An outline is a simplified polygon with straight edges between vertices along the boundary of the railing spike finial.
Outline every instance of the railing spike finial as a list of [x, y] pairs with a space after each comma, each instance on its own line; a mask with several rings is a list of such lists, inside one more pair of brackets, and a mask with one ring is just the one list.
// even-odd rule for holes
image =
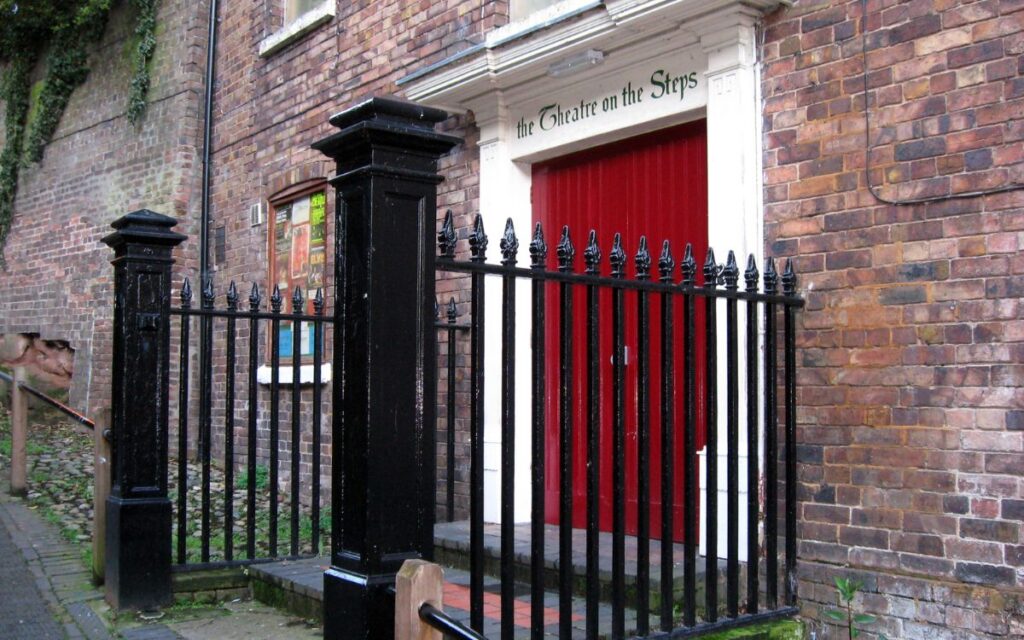
[[280, 313], [282, 305], [283, 298], [278, 284], [275, 284], [270, 299], [272, 313]]
[[718, 284], [718, 280], [719, 270], [718, 265], [715, 259], [715, 255], [713, 250], [710, 246], [707, 252], [706, 260], [703, 266], [704, 286], [706, 287], [715, 288]]
[[447, 306], [447, 319], [449, 323], [455, 323], [457, 316], [457, 308], [456, 303], [454, 297], [451, 297]]
[[235, 281], [233, 279], [229, 284], [228, 290], [226, 296], [228, 309], [232, 311], [236, 311], [238, 305], [239, 297]]
[[507, 219], [502, 237], [499, 243], [499, 247], [502, 254], [502, 264], [506, 266], [512, 266], [516, 264], [519, 244], [511, 217]]
[[635, 259], [636, 275], [638, 280], [645, 280], [649, 278], [650, 274], [650, 269], [652, 260], [649, 252], [647, 239], [645, 235], [641, 235], [639, 245]]
[[773, 257], [768, 257], [765, 264], [764, 283], [764, 292], [767, 294], [777, 294], [778, 275]]
[[544, 269], [548, 248], [544, 239], [542, 224], [538, 221], [535, 226], [534, 234], [529, 246], [529, 250], [531, 258], [531, 268], [538, 269]]
[[747, 265], [744, 274], [747, 292], [756, 292], [759, 278], [759, 273], [754, 255], [752, 253], [748, 255]]
[[589, 233], [588, 243], [584, 251], [584, 260], [586, 267], [586, 273], [591, 274], [597, 274], [599, 265], [601, 258], [601, 252], [596, 239], [596, 230], [591, 229]]
[[296, 285], [293, 292], [292, 301], [292, 310], [293, 314], [301, 314], [303, 310], [303, 295], [300, 286]]
[[568, 225], [564, 225], [562, 231], [561, 237], [556, 248], [556, 252], [558, 260], [559, 270], [563, 272], [567, 272], [572, 271], [575, 252], [575, 248], [570, 238], [570, 233]]
[[193, 294], [189, 279], [186, 277], [181, 288], [180, 293], [181, 306], [185, 308], [190, 307]]
[[249, 298], [250, 308], [251, 311], [258, 311], [262, 298], [259, 289], [258, 285], [255, 281], [252, 286]]
[[612, 277], [619, 278], [623, 277], [625, 272], [624, 266], [626, 261], [626, 256], [621, 244], [621, 234], [617, 232], [613, 238], [612, 248], [609, 253], [609, 261], [611, 268], [611, 273]]
[[663, 242], [662, 249], [658, 262], [659, 273], [661, 282], [670, 282], [675, 262], [671, 252], [670, 241], [666, 238]]
[[685, 246], [684, 255], [680, 265], [680, 270], [682, 279], [681, 284], [685, 286], [690, 286], [694, 285], [696, 269], [696, 263], [693, 254], [692, 244], [688, 242]]
[[784, 295], [789, 296], [795, 295], [796, 291], [796, 276], [791, 258], [787, 258], [784, 270], [781, 277], [783, 292]]
[[324, 308], [324, 300], [322, 290], [323, 289], [318, 287], [315, 296], [313, 300], [313, 304], [314, 310], [315, 315], [322, 315]]
[[469, 242], [471, 251], [471, 261], [481, 263], [485, 261], [486, 257], [486, 251], [488, 244], [488, 238], [484, 230], [483, 220], [482, 215], [478, 213], [475, 217], [472, 231], [469, 238]]
[[721, 272], [726, 290], [735, 290], [738, 288], [739, 270], [734, 251], [730, 250], [727, 256], [727, 260], [725, 265]]
[[440, 321], [440, 306], [437, 298], [435, 295], [434, 300], [434, 315], [435, 321]]
[[445, 214], [441, 228], [438, 233], [439, 257], [447, 259], [452, 259], [454, 257], [457, 238], [454, 227], [452, 210], [448, 209]]
[[215, 301], [215, 296], [212, 276], [207, 276], [202, 293], [202, 307], [205, 309], [212, 309]]

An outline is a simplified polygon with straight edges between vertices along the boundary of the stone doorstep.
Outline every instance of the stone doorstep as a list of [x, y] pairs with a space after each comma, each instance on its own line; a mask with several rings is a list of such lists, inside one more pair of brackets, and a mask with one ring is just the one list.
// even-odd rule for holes
[[[323, 573], [331, 565], [328, 557], [319, 556], [305, 559], [253, 564], [248, 567], [249, 587], [254, 598], [269, 605], [279, 607], [297, 615], [322, 621]], [[443, 525], [438, 525], [435, 535], [435, 561], [447, 568], [465, 572], [469, 568], [468, 545], [460, 531], [446, 531]], [[611, 600], [611, 576], [610, 544], [603, 544], [599, 575], [601, 600], [607, 602]], [[517, 542], [514, 566], [517, 584], [529, 584], [530, 570], [530, 547]], [[485, 537], [485, 573], [490, 576], [500, 575], [500, 555], [496, 541]], [[660, 570], [654, 554], [657, 547], [652, 544], [651, 593], [649, 606], [653, 612], [660, 606]], [[574, 595], [581, 597], [586, 596], [585, 561], [577, 553], [574, 557]], [[633, 609], [636, 604], [635, 561], [626, 560], [627, 606]], [[558, 585], [558, 564], [548, 555], [545, 564], [545, 589], [556, 592]], [[702, 615], [704, 600], [703, 577], [705, 573], [704, 560], [698, 556], [697, 576], [698, 590], [697, 597], [698, 615]], [[681, 561], [674, 562], [673, 598], [677, 602], [681, 600], [683, 592]], [[725, 560], [719, 560], [719, 600], [725, 602]], [[746, 564], [741, 562], [740, 583], [741, 595], [745, 592]], [[635, 558], [635, 548], [631, 550], [627, 544], [627, 558]]]

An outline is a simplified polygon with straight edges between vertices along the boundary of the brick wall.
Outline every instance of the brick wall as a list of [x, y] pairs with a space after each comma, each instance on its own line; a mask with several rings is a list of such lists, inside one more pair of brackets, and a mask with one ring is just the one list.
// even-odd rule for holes
[[[820, 605], [836, 602], [832, 577], [851, 574], [865, 581], [862, 609], [882, 616], [878, 628], [892, 638], [1004, 638], [1024, 635], [1024, 364], [1022, 297], [1024, 290], [1024, 191], [1019, 190], [1024, 160], [1024, 79], [1024, 2], [1011, 0], [977, 2], [868, 0], [865, 40], [861, 2], [798, 2], [768, 18], [763, 50], [765, 221], [770, 254], [793, 255], [808, 308], [800, 315], [799, 406], [801, 604], [806, 615], [818, 618]], [[865, 111], [864, 72], [869, 85]]]
[[[91, 53], [89, 80], [75, 91], [41, 163], [22, 169], [11, 232], [6, 244], [7, 269], [0, 274], [0, 334], [35, 332], [45, 339], [66, 340], [76, 352], [70, 404], [92, 415], [109, 400], [112, 299], [112, 252], [99, 240], [110, 231], [109, 222], [132, 210], [145, 207], [186, 220], [179, 230], [192, 234], [197, 210], [194, 196], [198, 95], [205, 23], [202, 13], [183, 0], [166, 0], [160, 4], [158, 42], [154, 58], [148, 112], [137, 128], [124, 117], [131, 74], [131, 40], [135, 11], [124, 5], [113, 11], [101, 44]], [[178, 259], [187, 261], [195, 250], [185, 246]]]
[[[457, 0], [442, 2], [401, 0], [345, 2], [338, 1], [334, 18], [289, 46], [263, 59], [258, 54], [259, 42], [277, 28], [277, 20], [261, 6], [243, 3], [223, 3], [217, 56], [218, 78], [214, 114], [212, 227], [226, 227], [226, 260], [213, 268], [219, 307], [229, 282], [234, 279], [243, 292], [254, 282], [268, 286], [268, 223], [250, 226], [248, 207], [306, 178], [331, 176], [334, 166], [308, 145], [335, 131], [328, 123], [329, 116], [372, 95], [401, 95], [397, 79], [481, 41], [483, 33], [507, 20], [507, 2], [470, 3]], [[478, 160], [472, 114], [453, 118], [441, 128], [467, 139], [440, 163], [446, 181], [439, 186], [438, 210], [452, 209], [462, 227], [476, 211]], [[281, 391], [282, 480], [287, 484], [290, 449], [290, 390]], [[457, 286], [440, 282], [437, 292], [445, 298], [457, 296], [462, 314], [469, 309]], [[444, 429], [438, 433], [438, 477], [443, 480], [447, 465]], [[332, 308], [333, 256], [329, 250], [324, 292], [330, 314]], [[302, 476], [310, 473], [311, 433], [302, 433]], [[459, 452], [467, 450], [468, 437], [464, 420], [459, 419]], [[459, 505], [466, 505], [468, 493], [460, 470]], [[269, 396], [266, 389], [261, 390], [261, 415], [268, 416]], [[325, 457], [322, 474], [325, 488], [329, 487], [330, 459]], [[236, 451], [244, 451], [245, 429], [236, 431]], [[330, 430], [324, 430], [322, 454], [330, 456]], [[442, 481], [438, 486], [439, 511], [445, 502], [445, 489]], [[335, 234], [332, 216], [328, 216], [328, 248]], [[261, 442], [270, 443], [265, 420], [259, 435]], [[328, 210], [333, 212], [334, 196], [328, 188]], [[468, 394], [460, 371], [459, 394]], [[304, 390], [304, 405], [308, 405], [312, 392]], [[245, 350], [247, 337], [243, 336], [237, 347]], [[324, 421], [328, 420], [329, 408], [325, 405]]]

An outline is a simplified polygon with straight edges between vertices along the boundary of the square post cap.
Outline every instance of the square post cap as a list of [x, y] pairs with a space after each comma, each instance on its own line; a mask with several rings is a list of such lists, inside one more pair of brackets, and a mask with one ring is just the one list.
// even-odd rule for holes
[[177, 219], [146, 209], [140, 209], [124, 215], [113, 222], [110, 226], [116, 230], [103, 238], [102, 242], [115, 249], [127, 244], [144, 244], [174, 247], [186, 240], [187, 236], [170, 230], [179, 223]]
[[448, 113], [443, 110], [393, 98], [372, 97], [332, 116], [328, 122], [341, 130], [313, 144], [312, 148], [332, 157], [339, 157], [347, 150], [346, 146], [358, 141], [372, 141], [385, 144], [395, 144], [406, 150], [439, 157], [461, 142], [458, 137], [436, 132], [434, 126], [448, 118]]

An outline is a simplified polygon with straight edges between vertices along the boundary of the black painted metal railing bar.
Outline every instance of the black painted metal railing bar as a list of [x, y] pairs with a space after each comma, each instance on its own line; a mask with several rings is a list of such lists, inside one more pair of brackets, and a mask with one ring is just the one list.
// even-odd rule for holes
[[[637, 298], [636, 330], [638, 335], [637, 350], [637, 405], [636, 409], [637, 439], [637, 553], [637, 634], [646, 635], [649, 630], [650, 565], [650, 482], [649, 478], [650, 454], [650, 405], [649, 390], [650, 380], [649, 361], [650, 357], [649, 330], [649, 309], [648, 292], [638, 291]], [[645, 238], [641, 238], [640, 246], [634, 260], [638, 279], [648, 279], [651, 261]]]
[[[726, 378], [727, 488], [727, 513], [726, 520], [730, 524], [727, 528], [727, 574], [726, 583], [727, 591], [726, 604], [728, 616], [736, 618], [739, 610], [739, 527], [731, 524], [739, 523], [739, 420], [738, 351], [737, 300], [728, 298], [725, 302], [726, 312]], [[737, 287], [738, 271], [734, 252], [729, 251], [727, 261], [721, 275], [727, 291], [735, 291]]]
[[[290, 489], [290, 533], [291, 537], [290, 552], [293, 556], [299, 554], [299, 526], [301, 506], [300, 498], [301, 424], [301, 369], [296, 365], [293, 369], [293, 379], [290, 408], [291, 414]], [[301, 363], [302, 321], [295, 318], [292, 322], [292, 364]], [[304, 302], [301, 289], [296, 285], [292, 299], [292, 316], [302, 313]]]
[[[198, 445], [201, 462], [201, 562], [208, 562], [210, 558], [211, 502], [210, 484], [211, 480], [212, 423], [212, 352], [213, 318], [207, 314], [199, 318], [201, 335], [200, 342], [200, 377], [199, 440]], [[204, 310], [213, 309], [214, 299], [212, 279], [207, 279], [201, 295], [201, 305]]]
[[249, 314], [248, 365], [247, 450], [247, 474], [246, 553], [247, 559], [254, 559], [256, 555], [256, 498], [257, 446], [258, 402], [257, 370], [259, 359], [259, 325], [256, 313], [262, 300], [257, 286], [254, 282], [249, 298], [250, 309]]
[[[612, 366], [612, 566], [612, 638], [623, 638], [625, 633], [625, 434], [626, 426], [625, 403], [625, 324], [624, 293], [623, 289], [613, 289], [611, 310], [612, 342], [613, 361]], [[613, 277], [624, 278], [625, 255], [622, 249], [620, 235], [616, 234], [609, 256]]]
[[[515, 276], [506, 273], [502, 281], [502, 306], [501, 401], [501, 521], [500, 530], [501, 558], [500, 562], [501, 620], [501, 640], [513, 640], [514, 634], [515, 575], [514, 561], [515, 479], [515, 412], [516, 286]], [[500, 242], [504, 263], [508, 266], [514, 265], [518, 245], [510, 219]]]
[[692, 292], [696, 268], [691, 246], [687, 244], [680, 267], [684, 288], [683, 299], [683, 324], [684, 328], [683, 363], [683, 400], [685, 404], [684, 427], [684, 470], [683, 474], [684, 514], [684, 591], [683, 619], [686, 626], [693, 626], [696, 622], [697, 521], [698, 472], [696, 450], [696, 402], [694, 402], [696, 386], [696, 297]]
[[443, 323], [436, 321], [439, 316], [439, 306], [435, 298], [435, 327], [445, 331], [447, 340], [446, 362], [445, 366], [447, 373], [446, 405], [449, 410], [446, 413], [446, 446], [447, 486], [446, 500], [447, 522], [455, 521], [455, 418], [456, 352], [456, 334], [455, 325], [457, 317], [457, 308], [454, 298], [450, 298], [447, 308], [446, 315], [447, 321]]
[[[671, 541], [674, 537], [674, 484], [675, 480], [674, 461], [675, 404], [674, 367], [673, 361], [674, 349], [673, 296], [666, 291], [659, 294], [661, 314], [660, 320], [661, 360], [660, 364], [661, 384], [660, 432], [661, 436], [661, 541]], [[660, 597], [659, 626], [662, 631], [670, 631], [673, 624], [674, 561], [672, 544], [661, 544], [660, 570]], [[674, 264], [669, 244], [665, 241], [658, 265], [661, 282], [671, 281]]]
[[[574, 289], [570, 283], [562, 281], [558, 284], [559, 306], [559, 432], [560, 442], [559, 559], [571, 557], [572, 553], [573, 484], [574, 462], [573, 450], [574, 438], [573, 410], [574, 404], [574, 384], [573, 311]], [[562, 637], [572, 637], [572, 599], [574, 575], [573, 562], [559, 561], [559, 632]], [[570, 239], [568, 227], [564, 227], [557, 247], [558, 269], [564, 272], [572, 271], [574, 267], [575, 248]]]
[[[758, 612], [759, 606], [758, 527], [748, 524], [759, 522], [759, 456], [758, 429], [759, 425], [758, 412], [758, 328], [757, 305], [748, 301], [745, 307], [746, 313], [746, 384], [747, 408], [746, 412], [747, 448], [747, 557], [748, 566], [747, 577], [747, 602], [746, 613], [753, 614]], [[759, 276], [753, 256], [750, 256], [744, 276], [748, 293], [756, 291]]]
[[444, 633], [446, 637], [458, 640], [488, 640], [485, 636], [464, 625], [439, 609], [428, 603], [424, 603], [418, 611], [420, 619], [433, 628]]
[[[587, 453], [586, 474], [586, 640], [596, 640], [598, 636], [600, 587], [599, 576], [599, 505], [601, 409], [600, 402], [601, 383], [599, 362], [600, 358], [599, 338], [600, 334], [599, 295], [600, 291], [593, 279], [587, 286], [586, 293], [587, 387], [587, 398], [588, 412], [586, 428], [587, 437], [586, 442]], [[597, 275], [601, 253], [596, 241], [596, 233], [591, 231], [584, 255], [587, 274]]]
[[[773, 301], [767, 301], [764, 305], [765, 345], [764, 385], [765, 399], [765, 527], [766, 531], [765, 540], [766, 583], [765, 588], [766, 606], [773, 608], [778, 605], [777, 593], [778, 575], [777, 561], [778, 513], [777, 439], [778, 433], [777, 406], [777, 367], [776, 316], [777, 308]], [[774, 293], [777, 285], [777, 276], [773, 258], [768, 258], [765, 266], [764, 287], [766, 291]]]
[[[178, 411], [179, 415], [178, 434], [178, 449], [177, 506], [177, 564], [186, 564], [187, 520], [187, 502], [188, 448], [188, 429], [189, 349], [191, 318], [184, 314], [181, 319], [180, 335], [179, 376], [179, 388]], [[190, 309], [192, 293], [190, 283], [186, 279], [180, 291], [181, 309], [186, 310]]]
[[[541, 640], [544, 634], [544, 538], [545, 506], [544, 498], [546, 474], [545, 461], [545, 439], [546, 435], [545, 408], [546, 387], [545, 296], [543, 281], [535, 279], [532, 283], [532, 403], [532, 441], [531, 552], [531, 640]], [[547, 255], [547, 247], [539, 222], [529, 248], [531, 259], [531, 268], [542, 269]]]
[[[797, 551], [796, 528], [796, 462], [797, 458], [796, 445], [796, 414], [795, 317], [792, 307], [785, 307], [783, 312], [784, 324], [784, 337], [785, 377], [784, 382], [785, 396], [784, 401], [786, 418], [785, 427], [785, 483], [786, 531], [785, 535], [786, 577], [785, 588], [786, 604], [792, 606], [796, 604], [797, 590], [796, 561]], [[788, 261], [782, 277], [783, 293], [789, 295], [795, 295], [796, 278], [791, 265]]]
[[[710, 622], [716, 622], [718, 613], [718, 475], [717, 471], [718, 459], [717, 427], [717, 335], [716, 302], [714, 297], [705, 297], [705, 326], [704, 330], [705, 356], [705, 398], [706, 424], [713, 428], [706, 428], [706, 459], [706, 527], [705, 586], [705, 617]], [[718, 268], [713, 252], [709, 249], [703, 269], [704, 277], [704, 288], [714, 290], [718, 282]]]
[[[224, 470], [225, 476], [224, 505], [224, 547], [225, 559], [229, 561], [233, 560], [234, 548], [234, 507], [233, 503], [234, 489], [234, 418], [235, 396], [235, 375], [236, 355], [235, 351], [236, 331], [236, 319], [234, 315], [229, 315], [226, 322], [226, 370], [224, 416]], [[237, 312], [238, 295], [236, 287], [232, 281], [227, 294], [228, 310], [233, 313]]]
[[[483, 494], [484, 486], [483, 463], [484, 427], [484, 314], [484, 273], [471, 273], [471, 320], [470, 339], [471, 343], [470, 370], [471, 385], [470, 400], [470, 517], [471, 521], [470, 538], [470, 626], [477, 631], [483, 631], [483, 589], [484, 555], [483, 527], [484, 509]], [[488, 240], [483, 230], [482, 223], [478, 217], [470, 242], [474, 262], [482, 263], [485, 257]]]
[[279, 403], [280, 381], [280, 318], [282, 303], [282, 297], [279, 287], [275, 285], [270, 299], [271, 309], [274, 315], [271, 320], [271, 374], [270, 397], [270, 419], [269, 432], [271, 445], [269, 449], [269, 488], [270, 492], [269, 507], [269, 557], [278, 557], [278, 539], [279, 445]]
[[313, 359], [312, 420], [312, 479], [311, 524], [312, 533], [311, 546], [312, 554], [318, 554], [320, 549], [319, 541], [320, 535], [321, 457], [322, 378], [323, 320], [324, 303], [322, 291], [318, 289], [313, 301], [315, 319], [313, 323]]
[[616, 279], [611, 277], [587, 273], [570, 273], [546, 270], [541, 271], [518, 267], [511, 267], [498, 264], [457, 261], [438, 258], [435, 267], [438, 272], [480, 273], [499, 276], [512, 275], [518, 278], [539, 279], [583, 285], [596, 285], [606, 289], [645, 290], [651, 292], [666, 292], [690, 294], [700, 298], [729, 299], [763, 302], [771, 302], [790, 307], [801, 308], [805, 306], [805, 299], [782, 294], [752, 293], [740, 290], [732, 291], [695, 285], [666, 283], [649, 280], [638, 280]]

